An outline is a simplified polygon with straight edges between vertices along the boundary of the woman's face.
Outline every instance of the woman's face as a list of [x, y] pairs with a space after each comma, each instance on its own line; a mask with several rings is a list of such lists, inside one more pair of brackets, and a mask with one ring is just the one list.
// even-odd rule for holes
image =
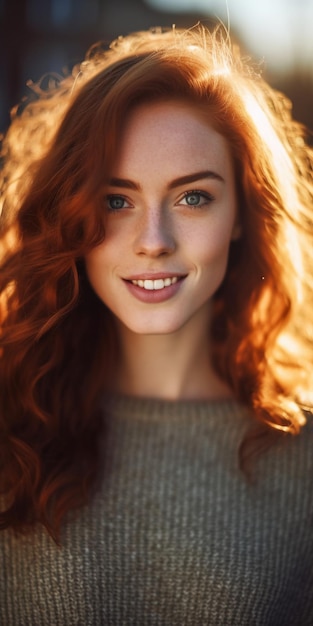
[[238, 228], [234, 173], [228, 143], [207, 121], [199, 110], [193, 106], [182, 102], [171, 101], [141, 105], [132, 112], [125, 126], [110, 180], [106, 182], [104, 208], [106, 228], [105, 240], [86, 257], [86, 268], [91, 285], [100, 298], [120, 321], [135, 334], [165, 334], [174, 332], [196, 320], [199, 315], [209, 315], [210, 301], [224, 278], [230, 242], [238, 236]]

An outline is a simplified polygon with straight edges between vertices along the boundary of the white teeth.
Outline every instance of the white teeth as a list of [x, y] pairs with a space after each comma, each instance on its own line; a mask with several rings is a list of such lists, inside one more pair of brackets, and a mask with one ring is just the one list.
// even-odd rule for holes
[[154, 283], [153, 288], [157, 290], [162, 289], [165, 285], [165, 281], [162, 279], [158, 279], [152, 282]]
[[175, 277], [168, 277], [164, 279], [158, 279], [154, 280], [150, 279], [142, 280], [143, 279], [134, 280], [130, 281], [135, 285], [138, 286], [147, 290], [159, 290], [169, 286], [172, 284], [174, 284], [178, 281], [178, 277], [174, 276]]

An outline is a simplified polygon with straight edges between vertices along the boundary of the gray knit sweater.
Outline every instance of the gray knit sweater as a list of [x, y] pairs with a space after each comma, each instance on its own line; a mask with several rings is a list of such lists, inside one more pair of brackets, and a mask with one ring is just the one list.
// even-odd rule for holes
[[61, 548], [40, 528], [29, 536], [15, 537], [11, 531], [0, 532], [0, 623], [4, 626], [274, 626], [313, 626], [313, 427], [309, 422], [299, 437], [282, 436], [281, 442], [262, 454], [255, 466], [257, 480], [252, 486], [238, 469], [237, 450], [250, 420], [244, 410], [233, 401], [176, 403], [121, 397], [111, 401], [106, 412], [108, 427], [104, 449], [101, 485], [90, 506], [80, 511], [78, 516], [65, 524]]

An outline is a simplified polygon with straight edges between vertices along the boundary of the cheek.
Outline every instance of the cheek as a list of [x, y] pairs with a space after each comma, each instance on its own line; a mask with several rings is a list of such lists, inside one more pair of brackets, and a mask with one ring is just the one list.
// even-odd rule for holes
[[227, 261], [231, 238], [231, 229], [222, 225], [217, 228], [203, 229], [197, 238], [196, 242], [190, 238], [190, 243], [193, 251], [196, 251], [196, 256], [198, 263], [204, 267], [208, 267], [215, 263], [223, 262]]
[[99, 248], [95, 249], [86, 257], [85, 261], [86, 273], [90, 283], [96, 292], [99, 293], [100, 287], [105, 285], [108, 274], [108, 262], [106, 250], [100, 246]]

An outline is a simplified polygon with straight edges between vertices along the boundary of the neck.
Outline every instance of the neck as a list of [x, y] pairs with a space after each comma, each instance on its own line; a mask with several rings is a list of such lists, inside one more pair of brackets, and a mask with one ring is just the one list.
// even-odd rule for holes
[[116, 379], [116, 390], [121, 393], [138, 396], [155, 397], [167, 399], [214, 399], [228, 397], [231, 393], [227, 386], [218, 377], [211, 366], [208, 316], [206, 311], [174, 333], [159, 335], [141, 335], [133, 332], [118, 322], [118, 333], [121, 353], [119, 366]]

